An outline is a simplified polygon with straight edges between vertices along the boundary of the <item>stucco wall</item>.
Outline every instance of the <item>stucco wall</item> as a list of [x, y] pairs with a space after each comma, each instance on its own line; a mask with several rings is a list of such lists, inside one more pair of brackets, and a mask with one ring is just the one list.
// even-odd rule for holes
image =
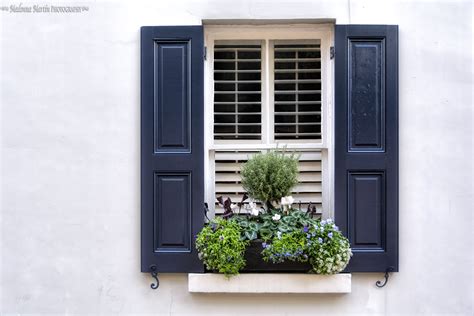
[[[410, 2], [406, 1], [340, 1], [223, 0], [219, 1], [154, 1], [121, 3], [73, 1], [69, 4], [88, 6], [90, 11], [76, 14], [33, 14], [0, 12], [1, 32], [1, 218], [1, 313], [136, 313], [224, 315], [279, 315], [345, 313], [374, 314], [429, 314], [440, 313], [473, 315], [473, 204], [472, 17], [473, 11], [471, 1]], [[333, 18], [342, 24], [398, 24], [400, 28], [400, 273], [394, 274], [385, 288], [377, 289], [373, 284], [382, 274], [353, 274], [353, 293], [346, 295], [193, 295], [187, 292], [187, 275], [160, 275], [161, 286], [157, 292], [149, 289], [150, 278], [139, 271], [139, 27], [145, 25], [200, 24], [202, 19], [225, 19]], [[1, 5], [19, 4], [8, 0]]]

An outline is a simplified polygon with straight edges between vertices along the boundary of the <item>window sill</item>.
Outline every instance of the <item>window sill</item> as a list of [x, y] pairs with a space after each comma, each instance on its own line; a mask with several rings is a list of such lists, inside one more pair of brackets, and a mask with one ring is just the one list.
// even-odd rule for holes
[[206, 273], [204, 274], [188, 274], [188, 291], [195, 293], [351, 293], [351, 274], [345, 273], [330, 275], [302, 274], [294, 274], [266, 273], [258, 274], [244, 273], [237, 276], [226, 279], [223, 274]]

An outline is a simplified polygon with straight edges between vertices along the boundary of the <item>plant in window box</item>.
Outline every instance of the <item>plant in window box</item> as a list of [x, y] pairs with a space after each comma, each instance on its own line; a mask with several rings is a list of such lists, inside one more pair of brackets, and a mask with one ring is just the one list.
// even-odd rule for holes
[[196, 239], [196, 247], [199, 253], [199, 257], [205, 264], [207, 269], [225, 274], [226, 276], [238, 274], [239, 270], [243, 269], [245, 265], [244, 253], [249, 242], [241, 238], [241, 229], [237, 222], [233, 220], [227, 220], [220, 218], [216, 218], [203, 228]]
[[[310, 204], [306, 212], [292, 208], [293, 198], [288, 195], [297, 182], [298, 156], [275, 152], [269, 152], [265, 154], [258, 154], [251, 158], [242, 168], [242, 183], [247, 192], [239, 203], [235, 204], [228, 198], [218, 197], [217, 199], [225, 211], [222, 217], [213, 220], [199, 233], [196, 244], [199, 254], [208, 269], [231, 275], [236, 274], [240, 271], [252, 272], [284, 271], [313, 272], [323, 274], [337, 273], [344, 269], [352, 255], [349, 243], [331, 220], [321, 221], [312, 217], [313, 209]], [[254, 201], [244, 204], [249, 197], [259, 201], [266, 207], [259, 208]], [[244, 215], [240, 212], [243, 206], [247, 211]]]

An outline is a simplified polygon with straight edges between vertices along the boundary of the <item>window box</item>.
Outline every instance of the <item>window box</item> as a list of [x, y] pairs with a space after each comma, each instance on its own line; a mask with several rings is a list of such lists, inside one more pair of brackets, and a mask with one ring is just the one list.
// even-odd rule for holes
[[286, 261], [282, 263], [276, 263], [268, 262], [264, 261], [261, 254], [263, 241], [259, 240], [253, 240], [250, 244], [246, 249], [245, 255], [246, 265], [242, 272], [297, 272], [304, 273], [309, 271], [312, 269], [311, 265], [307, 262], [303, 263], [299, 262]]

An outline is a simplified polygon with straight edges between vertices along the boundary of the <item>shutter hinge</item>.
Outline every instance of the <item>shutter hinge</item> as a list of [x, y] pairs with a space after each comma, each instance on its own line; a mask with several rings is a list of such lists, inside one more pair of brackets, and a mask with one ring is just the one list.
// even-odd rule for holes
[[204, 46], [203, 56], [204, 60], [207, 60], [207, 48], [208, 47]]
[[332, 46], [330, 48], [330, 59], [333, 59], [335, 56], [335, 48], [336, 47]]

